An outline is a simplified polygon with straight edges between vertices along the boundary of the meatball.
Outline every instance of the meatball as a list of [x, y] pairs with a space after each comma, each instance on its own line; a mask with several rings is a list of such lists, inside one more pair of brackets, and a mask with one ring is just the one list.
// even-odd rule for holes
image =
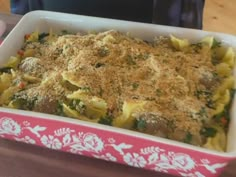
[[143, 113], [136, 115], [136, 129], [141, 132], [145, 133], [150, 134], [161, 137], [168, 137], [170, 130], [168, 127], [168, 120], [165, 118], [156, 114], [152, 113]]
[[56, 99], [51, 99], [48, 97], [44, 97], [37, 99], [37, 101], [35, 103], [33, 111], [47, 113], [51, 114], [55, 114], [56, 112], [56, 108], [57, 110], [58, 103]]
[[202, 145], [203, 143], [203, 139], [200, 133], [192, 134], [190, 132], [178, 129], [171, 120], [168, 119], [155, 113], [140, 113], [136, 115], [135, 114], [136, 125], [135, 127], [138, 131], [156, 136], [184, 142], [189, 144], [198, 145]]
[[21, 63], [19, 67], [19, 69], [23, 72], [36, 77], [40, 77], [43, 72], [44, 74], [45, 70], [41, 60], [38, 58], [32, 57], [28, 57], [24, 59]]

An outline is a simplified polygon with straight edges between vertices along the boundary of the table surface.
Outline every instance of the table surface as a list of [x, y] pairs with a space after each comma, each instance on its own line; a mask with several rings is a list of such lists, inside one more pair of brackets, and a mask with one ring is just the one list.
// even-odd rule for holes
[[[137, 177], [152, 177], [156, 176], [163, 177], [172, 177], [171, 175], [154, 172], [136, 168], [92, 158], [56, 151], [48, 149], [26, 144], [3, 139], [0, 138], [0, 177], [62, 177], [66, 176], [73, 177]], [[7, 27], [6, 36], [9, 32], [21, 18], [21, 16], [16, 15], [0, 14], [0, 20], [6, 21]], [[225, 171], [220, 175], [227, 177], [236, 177], [236, 160], [227, 166]]]

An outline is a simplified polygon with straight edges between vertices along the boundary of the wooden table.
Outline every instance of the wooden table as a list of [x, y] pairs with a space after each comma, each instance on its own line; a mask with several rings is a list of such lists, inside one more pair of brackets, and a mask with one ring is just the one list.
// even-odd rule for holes
[[[163, 174], [151, 171], [148, 171], [127, 166], [90, 158], [86, 157], [52, 150], [21, 143], [11, 141], [0, 138], [0, 177], [66, 177], [64, 176], [72, 177], [153, 177], [157, 176], [162, 177], [172, 177], [171, 175]], [[12, 29], [22, 16], [8, 15], [0, 14], [0, 19], [7, 23], [7, 30], [6, 34]], [[228, 165], [226, 169], [221, 176], [228, 177], [232, 177], [236, 176], [236, 161]]]

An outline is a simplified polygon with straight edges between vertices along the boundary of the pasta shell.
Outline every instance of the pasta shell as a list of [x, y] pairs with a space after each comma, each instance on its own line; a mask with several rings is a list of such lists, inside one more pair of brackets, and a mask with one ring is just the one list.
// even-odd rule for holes
[[181, 39], [177, 38], [172, 35], [170, 35], [170, 39], [172, 44], [174, 48], [178, 50], [182, 50], [187, 47], [189, 46], [189, 41], [185, 39]]
[[231, 68], [233, 68], [235, 64], [235, 54], [232, 47], [229, 47], [226, 52], [223, 58], [223, 61], [228, 64]]
[[201, 40], [201, 43], [205, 44], [211, 48], [213, 44], [214, 40], [214, 37], [213, 36], [209, 36], [204, 38]]
[[221, 63], [217, 65], [216, 64], [216, 68], [217, 74], [220, 74], [218, 75], [222, 77], [229, 76], [232, 74], [232, 71], [230, 67], [227, 63]]
[[221, 113], [224, 111], [225, 104], [219, 103], [218, 102], [214, 111], [213, 109], [213, 116]]
[[224, 104], [225, 105], [229, 103], [230, 99], [230, 91], [227, 89], [223, 95], [221, 97], [218, 102]]

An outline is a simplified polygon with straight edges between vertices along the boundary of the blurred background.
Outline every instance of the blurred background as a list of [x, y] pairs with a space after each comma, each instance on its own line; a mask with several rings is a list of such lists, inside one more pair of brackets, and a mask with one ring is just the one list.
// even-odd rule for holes
[[[204, 11], [203, 26], [203, 30], [220, 32], [232, 34], [236, 35], [236, 22], [235, 24], [236, 11], [235, 6], [236, 8], [236, 0], [206, 0]], [[3, 13], [10, 13], [10, 5], [9, 0], [0, 0], [0, 12]]]

